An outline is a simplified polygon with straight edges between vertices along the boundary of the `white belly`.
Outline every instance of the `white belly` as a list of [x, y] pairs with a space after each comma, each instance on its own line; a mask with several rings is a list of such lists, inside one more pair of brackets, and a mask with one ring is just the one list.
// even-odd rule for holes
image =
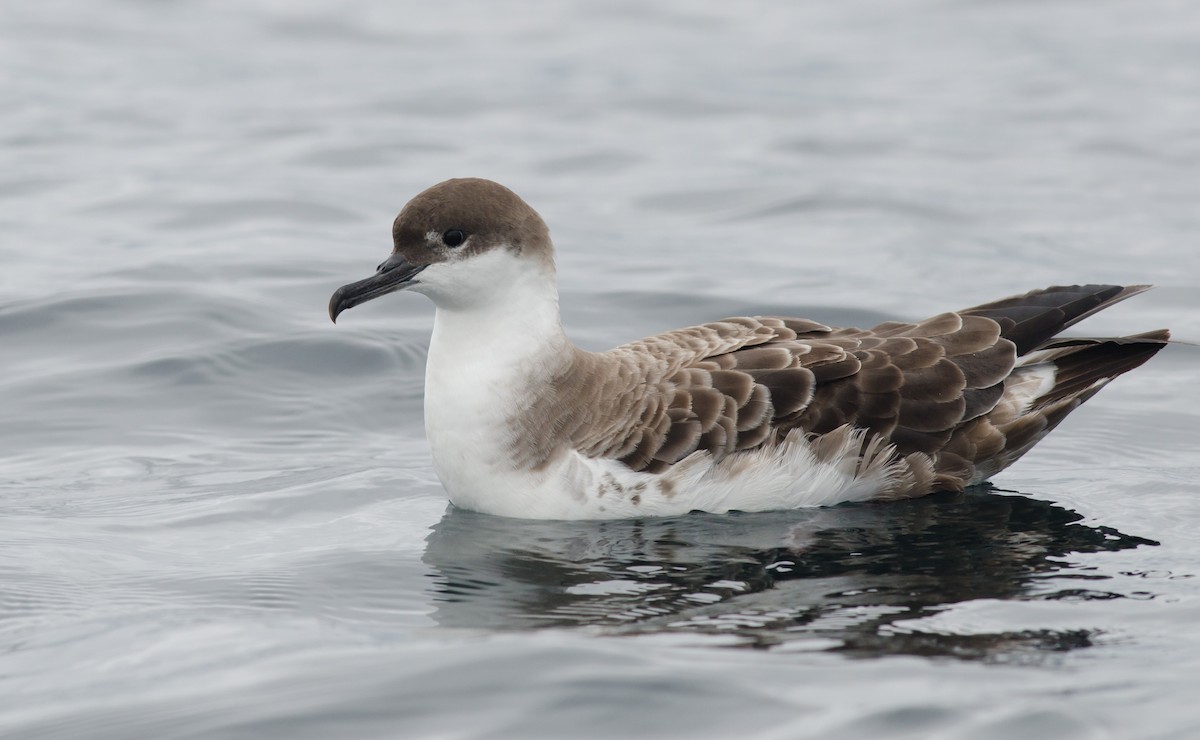
[[514, 470], [494, 441], [441, 428], [435, 420], [429, 427], [436, 468], [455, 506], [500, 516], [540, 519], [612, 519], [681, 515], [696, 510], [710, 512], [782, 510], [868, 500], [893, 487], [895, 468], [890, 465], [862, 465], [858, 458], [862, 440], [850, 435], [843, 453], [820, 462], [799, 433], [778, 446], [737, 454], [714, 464], [708, 453], [697, 452], [661, 474], [636, 473], [614, 460], [587, 458], [571, 450], [540, 471]]

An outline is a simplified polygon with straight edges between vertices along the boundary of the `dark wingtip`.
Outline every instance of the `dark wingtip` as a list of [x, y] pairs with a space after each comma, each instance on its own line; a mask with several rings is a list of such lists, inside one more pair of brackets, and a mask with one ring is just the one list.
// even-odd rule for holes
[[1080, 285], [1053, 286], [966, 309], [960, 313], [990, 318], [1000, 323], [1002, 336], [1014, 342], [1019, 354], [1024, 354], [1050, 341], [1060, 332], [1114, 304], [1149, 290], [1153, 286], [1141, 284], [1127, 286], [1092, 284]]

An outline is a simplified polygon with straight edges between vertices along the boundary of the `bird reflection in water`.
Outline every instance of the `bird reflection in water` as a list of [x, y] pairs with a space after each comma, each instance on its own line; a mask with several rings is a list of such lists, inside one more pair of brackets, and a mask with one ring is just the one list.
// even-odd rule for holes
[[1081, 523], [1082, 515], [1051, 503], [1019, 495], [1000, 495], [995, 490], [939, 495], [886, 505], [869, 504], [758, 514], [706, 515], [626, 521], [522, 521], [482, 515], [451, 507], [429, 535], [424, 560], [432, 570], [436, 621], [446, 627], [500, 630], [588, 626], [612, 633], [724, 634], [729, 644], [759, 647], [802, 645], [866, 656], [901, 654], [993, 659], [1087, 647], [1095, 636], [1089, 630], [1020, 630], [979, 634], [947, 634], [906, 624], [970, 600], [1110, 599], [1128, 597], [1102, 589], [1108, 577], [1073, 561], [1071, 556], [1159, 544], [1105, 527]]

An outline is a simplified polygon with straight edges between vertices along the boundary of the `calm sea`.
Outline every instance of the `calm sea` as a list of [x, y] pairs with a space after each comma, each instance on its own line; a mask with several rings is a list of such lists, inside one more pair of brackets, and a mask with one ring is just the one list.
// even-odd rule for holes
[[1171, 327], [1180, 340], [1200, 341], [1200, 9], [1190, 2], [921, 0], [826, 2], [393, 2], [386, 0], [45, 0], [0, 4], [0, 735], [16, 738], [750, 737], [755, 738], [1200, 738], [1200, 432], [1199, 347], [1180, 343], [1102, 392], [989, 490], [883, 506], [603, 523], [518, 522], [450, 510], [430, 464], [421, 421], [423, 370], [433, 307], [416, 294], [378, 300], [331, 326], [324, 307], [336, 286], [368, 275], [388, 251], [392, 216], [418, 190], [450, 176], [486, 176], [511, 186], [544, 214], [557, 238], [564, 319], [576, 342], [595, 350], [671, 328], [740, 313], [787, 313], [845, 325], [920, 317], [1059, 282], [1150, 282], [1159, 288], [1088, 321], [1079, 331], [1099, 335]]

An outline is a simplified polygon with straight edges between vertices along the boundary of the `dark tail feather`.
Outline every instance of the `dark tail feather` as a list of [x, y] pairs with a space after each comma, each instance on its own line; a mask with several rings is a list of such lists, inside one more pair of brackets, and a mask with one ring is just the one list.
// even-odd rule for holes
[[1066, 338], [1051, 341], [1039, 349], [1046, 350], [1052, 355], [1061, 350], [1051, 361], [1056, 367], [1055, 385], [1048, 393], [1038, 399], [1037, 406], [1044, 407], [1065, 399], [1080, 396], [1083, 401], [1092, 394], [1086, 391], [1101, 381], [1108, 381], [1143, 364], [1164, 347], [1169, 342], [1169, 330], [1162, 329], [1125, 337], [1094, 339]]
[[1148, 285], [1121, 286], [1109, 285], [1087, 285], [1083, 286], [1055, 286], [981, 305], [959, 312], [966, 315], [977, 315], [993, 319], [1000, 324], [1002, 336], [1014, 342], [1019, 356], [1043, 345], [1064, 329], [1105, 308], [1149, 289]]
[[1051, 363], [1056, 367], [1055, 385], [1044, 395], [1037, 398], [1027, 413], [999, 427], [1006, 437], [1003, 451], [979, 466], [987, 477], [1011, 465], [1053, 429], [1069, 414], [1090, 398], [1112, 379], [1143, 364], [1169, 343], [1169, 332], [1163, 329], [1125, 337], [1094, 339], [1063, 338], [1048, 342], [1035, 357], [1032, 364]]

